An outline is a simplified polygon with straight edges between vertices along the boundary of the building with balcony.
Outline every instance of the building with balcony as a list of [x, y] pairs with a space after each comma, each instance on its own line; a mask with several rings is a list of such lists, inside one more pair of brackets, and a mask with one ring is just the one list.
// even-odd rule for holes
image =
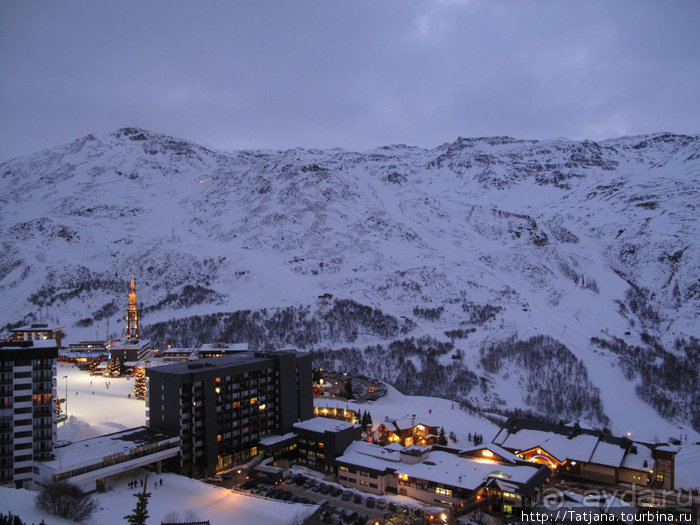
[[0, 485], [21, 488], [31, 488], [35, 480], [34, 471], [35, 462], [53, 458], [53, 448], [56, 437], [56, 392], [55, 363], [58, 352], [56, 339], [45, 339], [4, 342], [0, 343]]
[[362, 430], [360, 425], [348, 422], [331, 419], [324, 417], [316, 417], [305, 421], [294, 423], [293, 428], [298, 437], [298, 462], [313, 469], [327, 473], [335, 471], [335, 458], [342, 455], [351, 442], [361, 439]]
[[213, 357], [149, 368], [146, 372], [149, 379], [148, 426], [153, 429], [179, 436], [181, 441], [180, 472], [193, 477], [207, 476], [246, 462], [257, 455], [260, 439], [271, 434], [285, 434], [291, 432], [295, 422], [313, 417], [311, 356], [293, 351], [281, 351]]

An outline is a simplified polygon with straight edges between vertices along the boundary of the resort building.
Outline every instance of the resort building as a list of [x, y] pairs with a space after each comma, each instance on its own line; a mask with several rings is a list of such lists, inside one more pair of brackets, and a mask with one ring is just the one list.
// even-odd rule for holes
[[293, 351], [281, 351], [213, 357], [149, 368], [146, 372], [149, 379], [148, 419], [150, 428], [178, 436], [181, 440], [180, 472], [195, 477], [207, 476], [243, 463], [257, 455], [260, 439], [271, 434], [285, 434], [292, 431], [295, 422], [311, 418], [313, 414], [311, 368], [311, 356]]
[[56, 345], [59, 349], [63, 348], [62, 343], [63, 331], [66, 326], [50, 326], [49, 324], [41, 323], [34, 323], [29, 325], [23, 326], [8, 330], [11, 332], [10, 341], [17, 341], [48, 340], [54, 340]]
[[395, 444], [384, 447], [356, 440], [336, 461], [338, 477], [341, 484], [380, 495], [390, 493], [405, 495], [432, 505], [454, 508], [476, 503], [489, 507], [489, 512], [496, 514], [511, 514], [524, 507], [532, 506], [541, 500], [541, 488], [551, 473], [547, 467], [527, 462], [500, 448], [490, 445], [462, 451], [445, 447], [436, 446], [431, 449], [414, 445], [405, 448]]
[[305, 421], [294, 423], [293, 430], [298, 437], [298, 463], [320, 471], [328, 473], [335, 471], [335, 459], [342, 454], [353, 441], [361, 439], [362, 430], [360, 425], [322, 417], [315, 417]]
[[53, 458], [53, 448], [56, 437], [56, 392], [55, 363], [58, 352], [56, 339], [46, 339], [5, 342], [0, 343], [0, 485], [21, 488], [31, 488], [34, 481], [34, 465], [36, 461], [45, 460]]
[[511, 419], [506, 426], [500, 430], [493, 440], [494, 443], [512, 452], [521, 458], [536, 463], [546, 464], [556, 476], [589, 481], [600, 484], [615, 485], [624, 483], [653, 488], [674, 489], [674, 457], [679, 448], [665, 443], [657, 444], [634, 441], [627, 437], [618, 437], [596, 430], [582, 428], [577, 425], [558, 425], [523, 419]]

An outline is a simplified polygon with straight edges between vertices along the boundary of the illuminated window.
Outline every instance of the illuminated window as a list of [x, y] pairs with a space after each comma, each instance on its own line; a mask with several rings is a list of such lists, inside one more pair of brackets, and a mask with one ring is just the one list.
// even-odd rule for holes
[[239, 408], [240, 406], [240, 401], [236, 401], [233, 403], [233, 407], [235, 408]]
[[257, 397], [252, 397], [254, 398], [250, 398], [250, 403], [251, 405], [257, 403], [258, 400]]
[[260, 404], [258, 408], [261, 412], [262, 411], [266, 409], [266, 404], [262, 404], [261, 405]]
[[482, 450], [482, 456], [489, 458], [491, 458], [494, 456], [493, 452], [487, 449], [483, 449], [485, 450]]
[[513, 512], [512, 507], [512, 505], [503, 505], [503, 512], [506, 513], [511, 513]]
[[435, 489], [435, 493], [438, 494], [448, 496], [452, 496], [452, 490], [440, 487], [436, 487]]

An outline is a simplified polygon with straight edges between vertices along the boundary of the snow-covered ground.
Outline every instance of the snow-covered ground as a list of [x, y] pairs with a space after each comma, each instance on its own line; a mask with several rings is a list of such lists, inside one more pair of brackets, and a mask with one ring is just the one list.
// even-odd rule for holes
[[133, 394], [133, 378], [120, 377], [116, 378], [108, 378], [100, 376], [94, 376], [71, 365], [57, 363], [57, 391], [59, 398], [68, 398], [67, 409], [69, 421], [58, 426], [58, 440], [75, 441], [139, 426], [146, 425], [146, 401], [136, 399]]
[[[287, 524], [298, 514], [305, 515], [315, 510], [315, 506], [299, 504], [290, 504], [238, 493], [175, 474], [166, 473], [157, 477], [149, 476], [149, 491], [152, 495], [148, 500], [149, 524], [158, 524], [168, 515], [176, 512], [182, 515], [188, 514], [202, 520], [208, 520], [212, 525]], [[124, 475], [117, 480], [113, 480], [113, 488], [109, 492], [92, 494], [99, 504], [99, 508], [84, 525], [121, 525], [125, 523], [124, 516], [131, 513], [137, 501], [133, 494], [139, 491], [128, 489], [128, 481], [145, 477], [145, 470], [138, 474]], [[73, 522], [44, 514], [36, 509], [34, 503], [36, 492], [4, 488], [0, 488], [0, 507], [3, 512], [11, 511], [26, 523], [39, 523], [42, 519], [49, 525], [67, 525]], [[163, 479], [163, 485], [155, 488], [152, 482]]]
[[[198, 519], [209, 520], [212, 525], [263, 523], [272, 525], [289, 523], [298, 513], [307, 514], [314, 510], [314, 506], [286, 503], [237, 493], [172, 473], [165, 473], [154, 478], [152, 474], [149, 483], [156, 479], [163, 479], [163, 486], [151, 487], [148, 508], [151, 517], [147, 523], [158, 523], [171, 512], [178, 512], [182, 515], [191, 511]], [[92, 376], [72, 366], [58, 363], [57, 370], [59, 397], [65, 397], [66, 380], [63, 376], [68, 376], [68, 405], [69, 421], [58, 426], [58, 440], [76, 441], [146, 424], [145, 402], [127, 397], [133, 387], [133, 379]], [[138, 474], [130, 473], [112, 479], [112, 491], [93, 495], [99, 501], [99, 509], [85, 525], [124, 525], [123, 516], [130, 513], [136, 504], [135, 491], [128, 488], [128, 481], [145, 477], [145, 470]], [[43, 519], [49, 524], [63, 525], [71, 522], [43, 514], [34, 508], [35, 491], [0, 488], [0, 512], [11, 511], [28, 523], [38, 523]]]

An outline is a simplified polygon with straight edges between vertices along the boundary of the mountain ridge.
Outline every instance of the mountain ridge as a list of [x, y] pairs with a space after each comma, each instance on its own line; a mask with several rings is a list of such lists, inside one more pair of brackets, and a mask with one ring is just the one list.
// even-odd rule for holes
[[[563, 344], [588, 371], [587, 377], [600, 392], [603, 410], [615, 421], [623, 411], [603, 376], [625, 377], [635, 403], [640, 379], [628, 379], [623, 357], [637, 347], [663, 361], [654, 345], [695, 367], [693, 339], [700, 337], [696, 321], [700, 300], [697, 217], [700, 136], [660, 133], [600, 141], [524, 140], [505, 137], [463, 138], [429, 149], [397, 144], [362, 152], [304, 149], [222, 152], [138, 128], [124, 128], [102, 135], [88, 135], [65, 145], [0, 164], [3, 253], [0, 257], [0, 290], [6, 298], [0, 322], [36, 321], [49, 310], [79, 338], [92, 338], [92, 330], [119, 332], [125, 294], [118, 289], [132, 263], [136, 264], [139, 297], [147, 314], [143, 324], [155, 326], [189, 317], [236, 311], [306, 307], [308, 316], [322, 315], [318, 296], [330, 294], [415, 323], [409, 337], [449, 341], [462, 358], [435, 357], [442, 367], [457, 363], [490, 384], [483, 393], [464, 392], [464, 399], [479, 406], [479, 395], [497, 397], [498, 388], [508, 389], [515, 371], [485, 367], [482, 360], [492, 346], [515, 337], [522, 342], [543, 334]], [[691, 381], [690, 392], [674, 392], [671, 384], [662, 386], [664, 399], [678, 408], [670, 419], [689, 426], [695, 416], [678, 400], [698, 388]], [[502, 402], [510, 409], [538, 406], [516, 392]], [[347, 343], [385, 346], [392, 341], [362, 333]], [[626, 342], [615, 351], [592, 342], [592, 338]], [[344, 341], [309, 345], [308, 349], [324, 353]], [[471, 322], [472, 312], [490, 311], [484, 323]], [[600, 374], [599, 363], [611, 362], [614, 372]], [[433, 319], [413, 313], [444, 309]]]

